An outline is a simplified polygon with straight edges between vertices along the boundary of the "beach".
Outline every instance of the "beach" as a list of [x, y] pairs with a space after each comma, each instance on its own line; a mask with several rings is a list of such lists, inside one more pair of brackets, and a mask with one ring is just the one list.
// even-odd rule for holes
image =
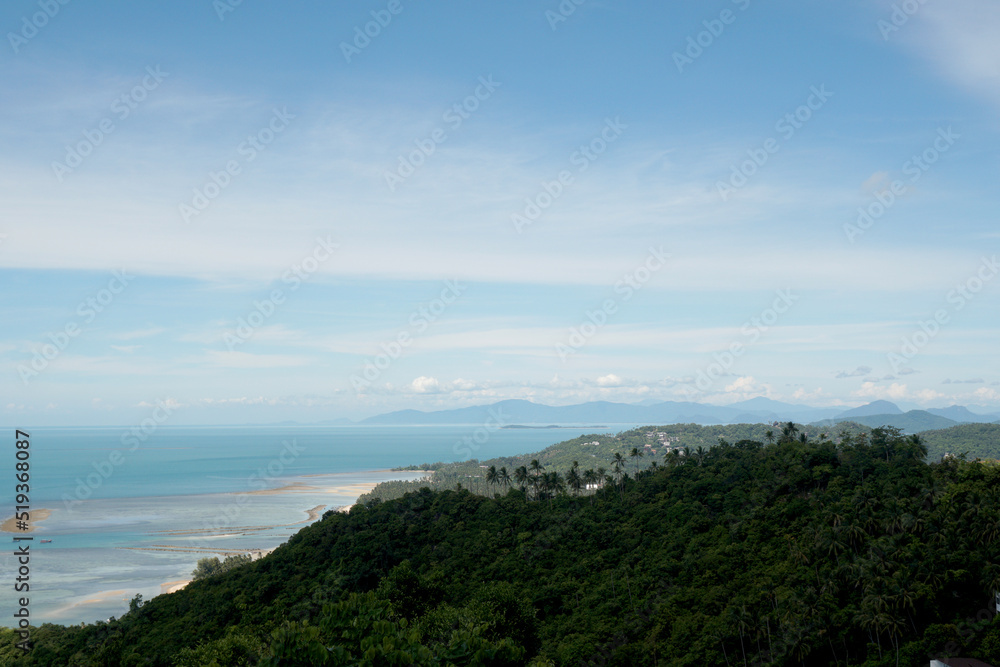
[[38, 621], [68, 624], [104, 620], [126, 613], [129, 601], [137, 594], [146, 599], [179, 591], [186, 586], [199, 559], [249, 554], [254, 560], [268, 556], [298, 530], [320, 519], [326, 511], [348, 511], [358, 497], [383, 481], [423, 478], [427, 472], [378, 470], [353, 473], [314, 473], [275, 480], [273, 488], [223, 493], [130, 498], [104, 498], [31, 511], [30, 531], [18, 531], [15, 518], [11, 516], [2, 523], [4, 533], [32, 533], [33, 615]]
[[[199, 559], [241, 554], [266, 555], [329, 511], [348, 511], [359, 496], [386, 480], [418, 480], [432, 474], [424, 470], [391, 470], [391, 466], [406, 466], [454, 458], [454, 444], [470, 434], [469, 426], [453, 425], [414, 428], [402, 426], [341, 426], [161, 427], [133, 452], [122, 448], [122, 428], [34, 428], [31, 532], [17, 530], [13, 500], [0, 498], [0, 528], [6, 536], [30, 535], [32, 620], [39, 623], [80, 624], [121, 616], [137, 593], [145, 600], [179, 589], [189, 581]], [[479, 455], [504, 456], [540, 450], [574, 433], [529, 429], [495, 431]], [[0, 625], [8, 625], [14, 610], [12, 596], [0, 596]], [[8, 572], [18, 567], [12, 551], [0, 553], [0, 563]], [[593, 432], [579, 428], [577, 435]]]

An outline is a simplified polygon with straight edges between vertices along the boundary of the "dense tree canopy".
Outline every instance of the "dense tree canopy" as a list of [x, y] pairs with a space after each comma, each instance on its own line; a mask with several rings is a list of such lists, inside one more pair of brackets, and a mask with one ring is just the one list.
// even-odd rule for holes
[[70, 628], [47, 625], [34, 630], [35, 649], [18, 659], [9, 630], [0, 647], [0, 660], [13, 665], [229, 665], [382, 664], [457, 665], [926, 665], [933, 654], [964, 654], [1000, 663], [1000, 622], [993, 623], [994, 591], [1000, 590], [1000, 468], [955, 458], [927, 465], [925, 445], [890, 428], [821, 440], [776, 427], [773, 445], [751, 440], [727, 442], [645, 468], [626, 451], [616, 473], [610, 465], [604, 486], [589, 495], [540, 460], [518, 483], [519, 471], [508, 468], [512, 482], [492, 499], [463, 490], [419, 491], [385, 503], [375, 499], [304, 528], [270, 556], [194, 582], [182, 591], [150, 600], [114, 622]]

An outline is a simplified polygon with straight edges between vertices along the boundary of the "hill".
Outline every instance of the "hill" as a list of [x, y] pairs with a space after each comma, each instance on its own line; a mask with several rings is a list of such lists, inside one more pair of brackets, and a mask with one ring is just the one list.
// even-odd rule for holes
[[[955, 421], [920, 410], [912, 410], [901, 414], [880, 414], [850, 417], [850, 421], [873, 428], [880, 426], [890, 426], [898, 428], [907, 433], [917, 433], [933, 429], [942, 429], [957, 425]], [[836, 427], [836, 423], [843, 421], [839, 418], [815, 423], [819, 426]]]
[[963, 424], [946, 429], [925, 431], [920, 433], [929, 451], [929, 460], [939, 460], [944, 454], [949, 453], [956, 456], [966, 453], [970, 459], [977, 458], [995, 460], [1000, 460], [1000, 424]]
[[382, 425], [423, 424], [481, 424], [489, 420], [510, 424], [649, 424], [684, 423], [715, 424], [780, 421], [784, 420], [811, 421], [833, 416], [838, 410], [783, 403], [763, 398], [757, 398], [723, 407], [705, 403], [668, 401], [642, 405], [637, 405], [600, 401], [568, 406], [549, 406], [522, 400], [505, 400], [493, 404], [430, 412], [405, 410], [378, 415], [362, 420], [362, 424]]
[[[359, 503], [377, 498], [383, 501], [402, 497], [406, 493], [425, 487], [441, 490], [452, 489], [459, 483], [477, 493], [487, 493], [486, 474], [489, 467], [505, 468], [511, 476], [518, 467], [530, 465], [536, 459], [548, 470], [566, 473], [575, 461], [585, 470], [611, 472], [616, 453], [626, 458], [628, 470], [640, 470], [664, 463], [671, 451], [694, 453], [700, 448], [707, 450], [723, 440], [730, 442], [745, 440], [767, 442], [770, 431], [772, 441], [780, 436], [781, 427], [764, 424], [740, 424], [705, 426], [691, 423], [659, 426], [645, 426], [615, 434], [597, 434], [585, 435], [555, 444], [539, 452], [515, 456], [447, 463], [441, 462], [408, 466], [400, 469], [432, 471], [427, 479], [418, 481], [394, 481], [381, 483], [370, 492], [361, 496]], [[818, 439], [822, 433], [833, 439], [832, 429], [815, 426], [796, 425], [800, 434], [805, 434], [807, 438]], [[853, 434], [870, 431], [859, 424], [844, 423], [838, 425], [836, 433], [843, 431]], [[637, 450], [638, 456], [630, 455], [633, 449]]]
[[562, 490], [556, 477], [490, 499], [464, 490], [420, 491], [390, 502], [371, 501], [307, 526], [268, 557], [194, 582], [181, 591], [134, 604], [123, 618], [86, 627], [34, 627], [34, 650], [24, 658], [13, 649], [14, 630], [0, 631], [0, 662], [6, 665], [220, 665], [577, 665], [581, 664], [646, 665], [923, 665], [945, 651], [1000, 662], [1000, 618], [992, 618], [1000, 545], [1000, 467], [956, 460], [927, 465], [922, 448], [892, 430], [875, 430], [832, 443], [784, 438], [771, 446], [751, 441], [719, 444], [707, 452], [611, 481], [590, 495]]
[[990, 423], [996, 421], [996, 415], [985, 415], [974, 413], [964, 406], [954, 405], [949, 407], [937, 409], [933, 408], [927, 410], [929, 413], [947, 418], [959, 423]]
[[879, 400], [838, 414], [834, 418], [839, 420], [854, 419], [860, 417], [866, 417], [882, 415], [898, 415], [904, 412], [892, 402]]

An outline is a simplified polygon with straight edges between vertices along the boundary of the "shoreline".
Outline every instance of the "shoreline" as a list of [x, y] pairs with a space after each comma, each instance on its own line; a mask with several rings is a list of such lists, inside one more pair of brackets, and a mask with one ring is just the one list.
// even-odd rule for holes
[[[32, 531], [43, 520], [50, 519], [39, 534], [57, 536], [58, 547], [91, 549], [86, 557], [99, 560], [107, 554], [109, 563], [131, 563], [138, 568], [124, 578], [112, 571], [88, 574], [88, 569], [67, 568], [73, 575], [59, 585], [67, 589], [58, 595], [42, 595], [35, 601], [38, 621], [74, 626], [124, 614], [136, 593], [149, 598], [181, 591], [190, 583], [197, 559], [249, 554], [255, 561], [270, 554], [298, 530], [319, 520], [326, 512], [349, 512], [359, 497], [385, 481], [416, 480], [429, 476], [427, 471], [399, 471], [379, 469], [349, 472], [318, 472], [267, 479], [275, 487], [267, 489], [250, 489], [125, 498], [92, 498], [81, 502], [76, 516], [59, 510], [33, 509], [30, 513]], [[130, 525], [128, 538], [105, 546], [90, 546], [93, 535], [99, 532], [102, 519], [113, 514]], [[188, 511], [210, 515], [204, 508], [236, 508], [242, 525], [224, 526], [182, 520]], [[46, 551], [47, 557], [61, 563], [63, 555], [58, 548]], [[13, 532], [17, 529], [15, 517], [5, 520], [3, 530]], [[88, 546], [82, 547], [69, 538], [79, 536], [86, 538]]]

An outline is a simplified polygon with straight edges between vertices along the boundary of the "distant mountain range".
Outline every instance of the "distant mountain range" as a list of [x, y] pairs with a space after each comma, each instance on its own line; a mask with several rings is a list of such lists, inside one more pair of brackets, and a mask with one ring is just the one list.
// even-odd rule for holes
[[358, 423], [369, 425], [484, 424], [501, 422], [501, 425], [542, 425], [565, 424], [584, 425], [607, 424], [651, 424], [692, 423], [704, 425], [785, 421], [831, 425], [845, 421], [852, 421], [869, 426], [892, 425], [911, 433], [923, 430], [945, 428], [961, 423], [990, 423], [1000, 421], [1000, 415], [982, 415], [974, 413], [962, 405], [939, 409], [902, 411], [897, 405], [887, 401], [878, 401], [846, 411], [836, 408], [822, 408], [786, 403], [759, 397], [725, 406], [704, 403], [671, 401], [641, 404], [629, 404], [601, 401], [565, 406], [548, 406], [524, 400], [505, 400], [493, 404], [430, 412], [404, 410], [373, 416]]

